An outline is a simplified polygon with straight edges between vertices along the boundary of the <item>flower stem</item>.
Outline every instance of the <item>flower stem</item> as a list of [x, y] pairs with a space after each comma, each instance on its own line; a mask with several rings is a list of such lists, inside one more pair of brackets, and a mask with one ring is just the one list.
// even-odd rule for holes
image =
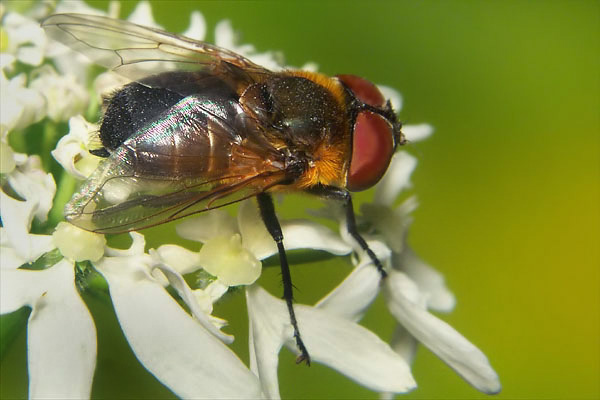
[[65, 172], [63, 172], [58, 182], [56, 195], [53, 204], [53, 206], [49, 213], [49, 222], [54, 226], [63, 219], [63, 209], [65, 205], [71, 198], [77, 184], [77, 180]]
[[0, 360], [1, 360], [12, 343], [17, 337], [21, 331], [25, 328], [27, 319], [31, 309], [24, 307], [14, 312], [6, 314], [0, 316]]
[[54, 148], [56, 144], [56, 138], [58, 131], [56, 123], [47, 120], [44, 124], [44, 129], [42, 142], [42, 146], [41, 150], [43, 155], [42, 160], [43, 167], [45, 171], [50, 171], [52, 161], [50, 153]]

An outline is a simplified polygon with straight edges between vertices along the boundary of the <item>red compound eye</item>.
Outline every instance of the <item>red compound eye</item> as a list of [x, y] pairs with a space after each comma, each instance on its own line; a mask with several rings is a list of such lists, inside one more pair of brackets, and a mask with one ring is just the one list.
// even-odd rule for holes
[[354, 127], [352, 157], [350, 163], [350, 167], [347, 179], [347, 188], [351, 191], [359, 191], [367, 189], [379, 181], [387, 169], [394, 151], [393, 131], [390, 125], [385, 118], [380, 115], [370, 112], [364, 111], [358, 114]]
[[369, 81], [360, 77], [353, 75], [337, 75], [337, 78], [350, 89], [359, 100], [371, 106], [380, 108], [385, 105], [385, 98], [376, 86]]

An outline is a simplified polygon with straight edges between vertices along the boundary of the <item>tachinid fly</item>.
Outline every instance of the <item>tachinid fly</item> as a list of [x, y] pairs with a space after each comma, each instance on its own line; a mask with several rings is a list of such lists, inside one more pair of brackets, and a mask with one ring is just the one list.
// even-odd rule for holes
[[82, 53], [98, 64], [132, 80], [107, 99], [99, 133], [103, 147], [91, 152], [105, 159], [74, 196], [65, 209], [66, 220], [77, 226], [97, 233], [116, 233], [142, 229], [256, 196], [264, 224], [278, 246], [285, 297], [299, 352], [298, 361], [310, 362], [309, 354], [302, 341], [292, 305], [292, 283], [281, 230], [270, 194], [280, 191], [298, 191], [341, 201], [345, 208], [348, 230], [370, 257], [384, 278], [385, 273], [380, 262], [357, 231], [350, 192], [364, 190], [374, 185], [386, 171], [396, 147], [404, 143], [401, 126], [390, 104], [371, 82], [353, 75], [330, 77], [317, 73], [292, 70], [272, 72], [231, 51], [160, 30], [106, 17], [76, 14], [57, 14], [46, 19], [42, 25], [51, 37]]

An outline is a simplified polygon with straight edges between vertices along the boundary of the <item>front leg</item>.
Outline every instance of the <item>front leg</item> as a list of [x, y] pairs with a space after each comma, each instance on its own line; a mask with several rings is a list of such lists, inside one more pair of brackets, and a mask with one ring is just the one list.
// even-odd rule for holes
[[283, 242], [283, 236], [281, 228], [275, 212], [272, 197], [266, 193], [261, 193], [257, 195], [258, 203], [262, 219], [268, 231], [276, 243], [278, 248], [281, 270], [283, 286], [283, 297], [287, 305], [291, 324], [294, 330], [294, 337], [300, 353], [296, 361], [298, 364], [304, 361], [310, 366], [310, 357], [306, 348], [301, 338], [293, 306], [293, 287], [291, 275]]
[[367, 243], [358, 231], [353, 206], [351, 194], [346, 190], [331, 186], [316, 186], [308, 190], [311, 193], [324, 198], [337, 200], [342, 202], [346, 216], [346, 224], [348, 231], [351, 235], [358, 243], [371, 259], [381, 275], [382, 279], [387, 277], [387, 273], [384, 269], [382, 264], [373, 251], [369, 247]]

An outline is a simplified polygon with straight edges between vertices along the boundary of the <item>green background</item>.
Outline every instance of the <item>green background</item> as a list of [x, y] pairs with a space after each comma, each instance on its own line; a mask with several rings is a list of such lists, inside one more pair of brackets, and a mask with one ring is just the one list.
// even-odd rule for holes
[[[324, 74], [353, 73], [400, 90], [405, 101], [400, 118], [407, 123], [429, 122], [437, 129], [431, 139], [407, 147], [420, 160], [412, 182], [420, 200], [409, 242], [423, 258], [442, 272], [458, 300], [456, 311], [442, 317], [486, 353], [504, 385], [499, 398], [600, 398], [600, 300], [599, 295], [600, 187], [600, 2], [596, 1], [540, 1], [294, 2], [197, 2], [152, 2], [156, 21], [174, 32], [185, 30], [191, 10], [202, 10], [211, 29], [220, 19], [229, 18], [244, 42], [254, 44], [258, 50], [282, 50], [289, 64], [298, 65], [315, 60]], [[93, 311], [99, 331], [99, 359], [94, 391], [95, 397], [172, 397], [137, 364], [122, 338], [109, 307], [91, 297], [87, 299]], [[296, 366], [290, 353], [284, 350], [280, 361], [281, 393], [285, 398], [376, 398], [374, 394], [324, 366]], [[425, 348], [419, 348], [413, 372], [419, 387], [402, 398], [484, 398]], [[292, 269], [299, 302], [313, 302], [328, 291], [349, 270], [345, 260], [302, 265]], [[26, 394], [25, 339], [24, 333], [2, 361], [2, 398]], [[247, 320], [242, 292], [228, 296], [215, 311], [228, 319], [237, 338], [234, 349], [247, 361]], [[390, 337], [394, 324], [380, 298], [363, 322], [385, 339]], [[269, 290], [279, 293], [278, 270], [270, 267], [261, 279]], [[283, 201], [282, 216], [304, 215], [298, 212], [298, 197]], [[160, 231], [151, 231], [149, 241], [153, 247], [161, 243]], [[133, 2], [123, 2], [124, 16], [135, 6]], [[370, 198], [370, 192], [357, 196], [358, 201]]]

